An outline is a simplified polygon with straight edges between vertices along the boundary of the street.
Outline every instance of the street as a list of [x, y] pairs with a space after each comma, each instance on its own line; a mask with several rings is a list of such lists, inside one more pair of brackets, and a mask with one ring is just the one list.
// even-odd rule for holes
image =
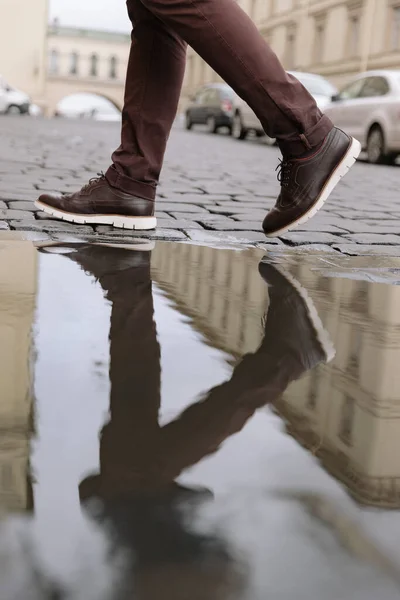
[[324, 209], [307, 224], [276, 239], [266, 239], [261, 230], [261, 222], [266, 212], [275, 202], [279, 189], [275, 171], [279, 157], [279, 151], [258, 140], [239, 142], [225, 135], [209, 135], [200, 130], [186, 133], [178, 123], [172, 132], [159, 191], [157, 208], [158, 228], [156, 232], [137, 232], [113, 229], [108, 226], [80, 226], [54, 220], [36, 210], [32, 202], [43, 190], [69, 192], [79, 188], [98, 172], [107, 170], [111, 153], [119, 142], [119, 124], [81, 120], [51, 120], [1, 116], [0, 121], [0, 228], [32, 232], [42, 239], [58, 239], [66, 234], [91, 240], [127, 240], [139, 236], [153, 239], [188, 240], [206, 244], [219, 242], [261, 244], [266, 247], [286, 248], [301, 245], [356, 255], [365, 253], [400, 255], [400, 235], [397, 220], [400, 216], [399, 191], [400, 167], [374, 166], [359, 161], [336, 189]]

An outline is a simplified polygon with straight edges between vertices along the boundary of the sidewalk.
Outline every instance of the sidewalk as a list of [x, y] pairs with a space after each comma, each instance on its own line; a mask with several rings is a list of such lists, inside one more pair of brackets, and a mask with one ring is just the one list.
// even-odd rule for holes
[[368, 253], [400, 257], [399, 198], [400, 168], [358, 163], [336, 190], [324, 209], [306, 225], [277, 239], [266, 239], [261, 230], [261, 223], [267, 209], [274, 205], [279, 189], [275, 169], [278, 162], [278, 150], [257, 141], [238, 142], [224, 135], [209, 135], [202, 132], [187, 132], [177, 127], [172, 133], [158, 198], [158, 229], [154, 232], [138, 232], [114, 229], [107, 226], [97, 227], [74, 225], [52, 219], [34, 209], [33, 200], [43, 191], [71, 191], [79, 188], [98, 172], [107, 168], [112, 150], [118, 145], [119, 124], [76, 120], [37, 120], [29, 118], [0, 116], [0, 230], [10, 229], [29, 232], [40, 239], [63, 239], [67, 236], [98, 241], [123, 241], [127, 243], [137, 237], [155, 239], [189, 241], [206, 244], [222, 243], [259, 245], [276, 250], [297, 247], [303, 250], [311, 248], [353, 255]]

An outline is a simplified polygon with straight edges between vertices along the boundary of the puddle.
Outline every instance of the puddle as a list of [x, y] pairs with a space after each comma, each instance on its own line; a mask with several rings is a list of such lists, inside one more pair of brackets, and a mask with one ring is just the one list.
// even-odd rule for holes
[[358, 259], [289, 255], [270, 262], [254, 249], [237, 251], [167, 243], [139, 246], [132, 250], [75, 244], [36, 248], [30, 241], [3, 241], [0, 248], [0, 600], [94, 599], [183, 600], [290, 600], [395, 599], [400, 597], [400, 455], [398, 451], [400, 435], [400, 312], [399, 259]]

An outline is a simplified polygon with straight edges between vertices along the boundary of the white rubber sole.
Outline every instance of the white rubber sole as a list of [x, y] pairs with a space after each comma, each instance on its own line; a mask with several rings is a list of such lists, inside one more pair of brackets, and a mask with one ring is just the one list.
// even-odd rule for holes
[[356, 161], [361, 151], [361, 145], [359, 141], [352, 137], [352, 141], [346, 153], [326, 183], [316, 203], [310, 208], [308, 212], [301, 216], [298, 220], [291, 223], [287, 226], [274, 232], [264, 234], [268, 237], [276, 237], [293, 229], [306, 222], [310, 219], [321, 209], [336, 186], [347, 173]]
[[157, 221], [156, 217], [132, 217], [117, 215], [90, 215], [70, 213], [58, 210], [37, 200], [34, 205], [47, 214], [67, 222], [79, 224], [100, 225], [111, 225], [117, 228], [136, 230], [151, 230], [155, 229], [157, 225]]
[[[130, 244], [106, 242], [90, 242], [90, 246], [96, 246], [116, 248], [131, 251], [146, 251], [151, 252], [155, 247], [155, 242], [143, 239], [143, 242]], [[48, 252], [56, 252], [60, 248], [72, 251], [79, 250], [79, 247], [86, 244], [79, 242], [42, 242], [33, 242], [34, 246]]]
[[325, 354], [327, 364], [336, 356], [336, 350], [329, 334], [325, 328], [319, 316], [314, 303], [307, 291], [287, 270], [275, 263], [273, 263], [273, 267], [293, 286], [306, 305], [309, 318], [319, 343]]

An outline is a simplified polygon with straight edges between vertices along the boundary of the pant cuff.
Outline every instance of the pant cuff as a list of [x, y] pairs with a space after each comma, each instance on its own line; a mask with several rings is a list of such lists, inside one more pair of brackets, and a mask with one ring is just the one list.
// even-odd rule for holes
[[124, 174], [119, 173], [114, 165], [110, 166], [105, 175], [107, 180], [110, 185], [124, 192], [147, 200], [154, 201], [156, 196], [156, 186], [136, 180]]
[[293, 139], [278, 139], [278, 144], [283, 156], [299, 156], [310, 150], [314, 147], [321, 143], [333, 128], [334, 126], [330, 119], [326, 115], [322, 115], [321, 119], [310, 129], [303, 133], [296, 133]]

